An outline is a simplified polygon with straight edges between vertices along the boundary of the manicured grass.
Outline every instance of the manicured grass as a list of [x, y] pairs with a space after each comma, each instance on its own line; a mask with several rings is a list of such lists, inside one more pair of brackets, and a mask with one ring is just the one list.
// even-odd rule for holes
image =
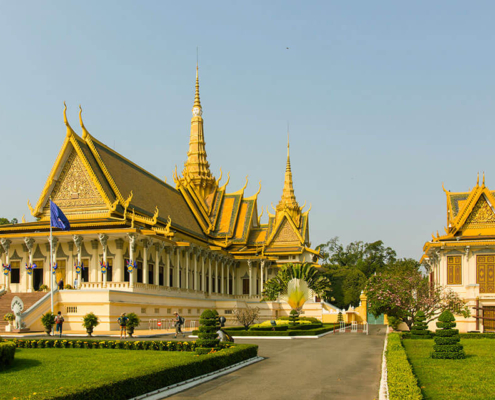
[[488, 339], [461, 339], [467, 358], [463, 360], [438, 360], [429, 358], [434, 346], [434, 340], [407, 340], [403, 342], [409, 360], [417, 377], [425, 399], [474, 400], [495, 399], [495, 381], [493, 373], [495, 369], [495, 341]]
[[[196, 364], [204, 357], [214, 357], [224, 352], [232, 352], [236, 350], [223, 350], [215, 355], [197, 357], [194, 352], [135, 351], [112, 349], [61, 349], [57, 348], [41, 349], [23, 349], [16, 349], [15, 359], [13, 365], [0, 373], [0, 399], [47, 399], [55, 397], [62, 398], [102, 386], [128, 379], [143, 377], [143, 383], [149, 380], [146, 376], [166, 369]], [[240, 350], [244, 345], [237, 345]], [[178, 376], [176, 381], [183, 380]], [[123, 382], [122, 387], [127, 386]]]

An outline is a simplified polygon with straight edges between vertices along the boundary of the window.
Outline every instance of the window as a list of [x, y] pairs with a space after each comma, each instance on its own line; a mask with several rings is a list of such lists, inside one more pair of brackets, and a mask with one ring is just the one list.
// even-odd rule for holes
[[233, 310], [226, 310], [223, 312], [227, 315], [232, 315], [233, 314]]
[[36, 292], [43, 283], [43, 279], [44, 261], [42, 260], [35, 260], [34, 262], [37, 266], [33, 271], [33, 287]]
[[171, 314], [171, 310], [169, 307], [167, 310], [167, 314]]
[[81, 282], [88, 282], [89, 280], [89, 274], [90, 260], [87, 258], [83, 258], [85, 259], [81, 259], [81, 261], [83, 265], [83, 269], [81, 274], [78, 275], [82, 275], [81, 278], [82, 278]]
[[161, 285], [159, 286], [164, 286], [164, 269], [163, 267], [159, 267], [159, 282], [157, 284]]
[[244, 279], [242, 280], [243, 284], [243, 294], [249, 294], [249, 279]]
[[77, 313], [77, 306], [69, 306], [67, 307], [66, 308], [66, 313], [68, 314], [72, 314]]
[[155, 314], [159, 314], [159, 308], [155, 308], [155, 310], [154, 308]]
[[150, 284], [154, 284], [154, 264], [149, 263], [148, 266], [148, 283]]
[[458, 285], [462, 284], [462, 278], [461, 274], [462, 270], [461, 265], [461, 256], [447, 256], [447, 285]]
[[10, 271], [11, 278], [11, 282], [12, 284], [16, 284], [20, 283], [20, 261], [10, 262], [11, 268], [11, 273]]
[[188, 314], [191, 314], [191, 309], [188, 309]]
[[479, 286], [480, 293], [495, 293], [495, 256], [490, 255], [488, 256], [477, 256], [477, 282]]
[[197, 314], [200, 314], [200, 309], [197, 309]]
[[107, 258], [107, 264], [106, 279], [108, 282], [112, 282], [113, 268], [113, 259], [111, 259]]
[[141, 308], [141, 312], [142, 314], [146, 314], [146, 308]]

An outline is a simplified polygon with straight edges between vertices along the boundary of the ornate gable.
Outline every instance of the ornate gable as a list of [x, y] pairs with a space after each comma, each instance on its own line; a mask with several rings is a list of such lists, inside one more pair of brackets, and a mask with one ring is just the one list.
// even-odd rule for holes
[[[83, 208], [100, 209], [107, 209], [106, 203], [102, 197], [77, 152], [73, 149], [66, 161], [51, 193], [51, 197], [54, 202], [66, 212], [70, 213], [70, 211]], [[48, 203], [44, 209], [44, 213], [48, 214]]]
[[292, 245], [296, 244], [299, 245], [300, 241], [298, 236], [294, 230], [292, 226], [286, 218], [281, 224], [271, 244], [274, 246], [288, 245], [288, 244]]
[[462, 229], [463, 231], [467, 229], [471, 229], [484, 228], [489, 226], [492, 227], [495, 222], [495, 215], [494, 211], [491, 206], [488, 202], [484, 195], [481, 195], [467, 219]]

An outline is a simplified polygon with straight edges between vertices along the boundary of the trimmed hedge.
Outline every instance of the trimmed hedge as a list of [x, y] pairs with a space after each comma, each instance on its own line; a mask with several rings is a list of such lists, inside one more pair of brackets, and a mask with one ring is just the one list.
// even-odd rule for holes
[[[436, 332], [434, 350], [431, 354], [432, 359], [464, 359], [466, 356], [462, 345], [458, 343], [460, 341], [458, 329], [453, 329], [456, 325], [454, 316], [450, 311], [446, 310], [441, 314], [437, 323], [437, 327], [442, 328], [442, 329]], [[447, 343], [444, 339], [446, 338], [452, 339]]]
[[391, 400], [420, 400], [423, 398], [416, 378], [413, 373], [412, 368], [408, 361], [406, 353], [401, 342], [400, 334], [394, 333], [388, 334], [388, 341], [386, 350], [387, 370], [387, 375], [389, 398]]
[[219, 348], [220, 340], [219, 340], [217, 331], [221, 329], [218, 312], [214, 310], [207, 309], [201, 314], [199, 332], [198, 336], [196, 354], [207, 354]]
[[15, 343], [12, 341], [6, 341], [0, 343], [0, 369], [9, 366], [13, 363], [16, 347]]
[[288, 329], [288, 325], [282, 325], [278, 326], [274, 326], [276, 327], [268, 326], [254, 326], [249, 328], [249, 331], [287, 331]]
[[82, 387], [78, 393], [54, 397], [52, 399], [83, 400], [91, 399], [94, 400], [104, 400], [111, 399], [120, 400], [132, 398], [143, 394], [218, 370], [257, 356], [258, 346], [254, 345], [233, 345], [232, 347], [218, 351], [213, 351], [210, 355], [199, 357], [195, 357], [194, 361], [186, 364], [165, 368], [160, 371], [156, 371], [143, 376], [126, 378], [116, 382], [111, 382], [98, 387], [85, 389]]
[[322, 328], [309, 330], [294, 330], [290, 329], [285, 331], [270, 331], [272, 330], [264, 331], [253, 330], [245, 331], [233, 331], [226, 330], [230, 335], [235, 336], [297, 336], [314, 336], [334, 330], [334, 325], [331, 326], [323, 326]]
[[425, 321], [426, 319], [424, 312], [420, 311], [415, 316], [414, 324], [411, 331], [411, 339], [429, 339], [430, 337], [430, 333], [428, 329], [427, 330], [427, 325]]
[[[495, 339], [495, 333], [459, 333], [458, 335], [460, 339]], [[398, 334], [400, 334], [402, 339], [412, 339], [411, 334], [410, 332], [402, 332]], [[437, 336], [437, 332], [441, 332], [439, 331], [435, 332], [431, 332], [430, 334], [431, 338], [433, 338]]]

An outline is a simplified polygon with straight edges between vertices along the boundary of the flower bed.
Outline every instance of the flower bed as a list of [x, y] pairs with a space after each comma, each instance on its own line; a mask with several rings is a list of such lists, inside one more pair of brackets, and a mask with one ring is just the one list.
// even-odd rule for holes
[[[95, 340], [70, 340], [48, 339], [31, 340], [21, 339], [13, 339], [11, 340], [17, 348], [68, 348], [103, 349], [147, 350], [168, 351], [195, 351], [196, 347], [196, 341], [127, 341]], [[223, 349], [232, 347], [232, 343], [222, 343], [218, 346]]]

